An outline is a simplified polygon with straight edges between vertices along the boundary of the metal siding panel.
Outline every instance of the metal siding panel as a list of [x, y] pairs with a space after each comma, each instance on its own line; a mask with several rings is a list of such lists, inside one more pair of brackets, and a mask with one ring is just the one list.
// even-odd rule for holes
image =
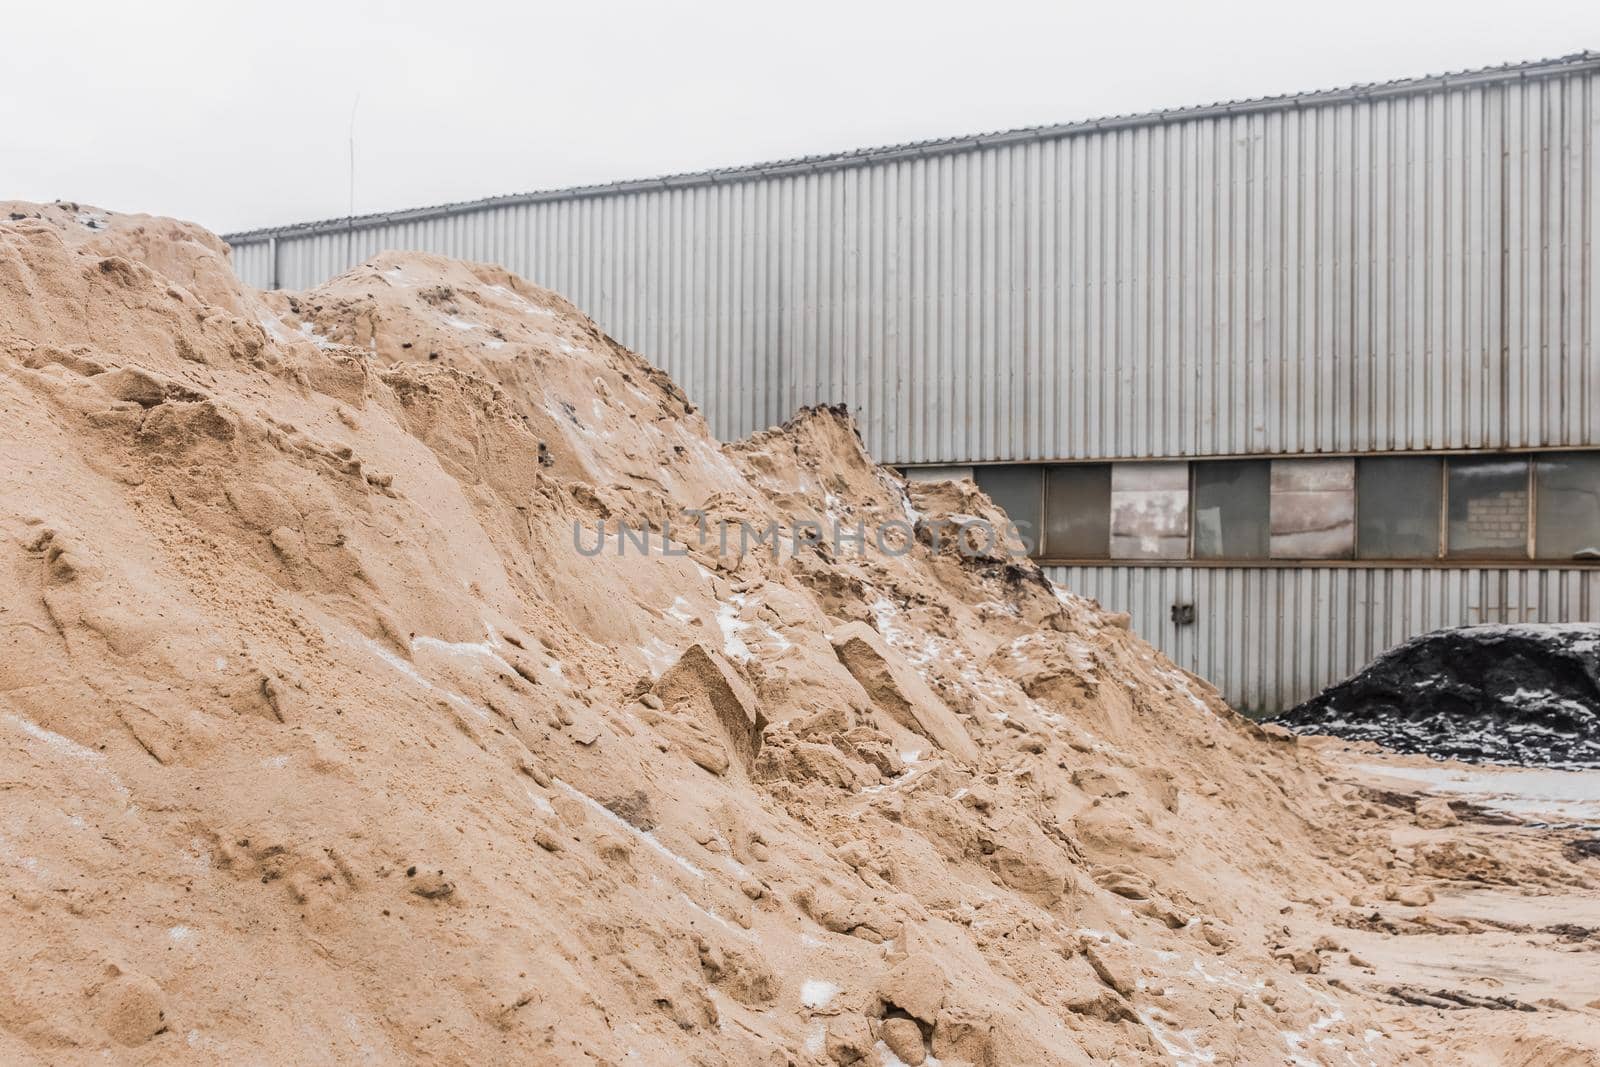
[[244, 281], [279, 285], [304, 289], [389, 247], [497, 259], [588, 309], [604, 328], [675, 375], [724, 437], [776, 422], [804, 403], [846, 400], [861, 411], [865, 441], [886, 462], [968, 462], [1600, 443], [1593, 306], [1600, 291], [1595, 176], [1600, 167], [1599, 81], [1593, 69], [1251, 114], [1222, 113], [811, 173], [519, 204], [394, 224], [381, 222], [237, 243], [232, 256]]
[[[1600, 570], [1570, 568], [1533, 569], [1308, 567], [1304, 568], [1202, 568], [1120, 565], [1045, 568], [1050, 578], [1062, 588], [1099, 601], [1108, 610], [1130, 612], [1132, 628], [1181, 666], [1213, 681], [1232, 705], [1255, 714], [1283, 711], [1352, 674], [1381, 653], [1407, 639], [1440, 627], [1504, 621], [1600, 622]], [[1168, 610], [1180, 596], [1196, 604], [1198, 622], [1189, 628], [1173, 625]]]
[[231, 246], [230, 256], [234, 271], [244, 284], [262, 289], [271, 288], [273, 283], [273, 239], [263, 239], [256, 241], [241, 242]]

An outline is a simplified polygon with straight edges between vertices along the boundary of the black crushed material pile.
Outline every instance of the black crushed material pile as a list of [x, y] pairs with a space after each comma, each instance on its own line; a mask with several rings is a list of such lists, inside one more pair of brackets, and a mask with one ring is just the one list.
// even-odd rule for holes
[[1525, 624], [1472, 626], [1434, 631], [1413, 639], [1383, 654], [1355, 676], [1329, 689], [1274, 720], [1298, 732], [1331, 734], [1346, 739], [1372, 741], [1403, 752], [1469, 761], [1574, 768], [1600, 767], [1600, 624], [1541, 625]]

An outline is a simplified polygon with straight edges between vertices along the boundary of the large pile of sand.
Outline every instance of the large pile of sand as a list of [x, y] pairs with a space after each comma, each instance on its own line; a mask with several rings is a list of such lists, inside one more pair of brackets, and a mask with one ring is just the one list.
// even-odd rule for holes
[[[1291, 737], [1250, 725], [1094, 603], [1054, 589], [1031, 564], [931, 543], [933, 522], [953, 514], [1000, 518], [969, 483], [908, 488], [870, 462], [845, 414], [819, 409], [739, 444], [719, 445], [675, 385], [560, 298], [496, 268], [388, 253], [307, 294], [243, 290], [218, 239], [190, 224], [62, 206], [0, 205], [0, 743], [0, 1058], [8, 1063], [361, 1061], [763, 1064], [1391, 1063], [1416, 1055], [1461, 1063], [1484, 1049], [1369, 986], [1341, 943], [1355, 904], [1416, 896], [1451, 872], [1394, 849], [1386, 814]], [[785, 544], [777, 554], [717, 544], [718, 521], [918, 524], [909, 553]], [[1559, 1058], [1596, 1015], [1498, 1012], [1498, 1045]], [[1581, 882], [1580, 867], [1534, 845], [1496, 861], [1543, 886]], [[600, 523], [654, 529], [651, 552], [585, 554]]]

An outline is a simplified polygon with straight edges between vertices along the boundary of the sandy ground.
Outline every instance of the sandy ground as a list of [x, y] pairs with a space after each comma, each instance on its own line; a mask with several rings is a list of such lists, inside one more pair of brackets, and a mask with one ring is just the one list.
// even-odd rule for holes
[[[1329, 763], [1331, 773], [1395, 811], [1414, 810], [1388, 833], [1394, 863], [1435, 875], [1421, 882], [1433, 899], [1408, 905], [1384, 899], [1385, 893], [1364, 894], [1338, 922], [1348, 927], [1340, 939], [1348, 955], [1334, 956], [1328, 972], [1350, 988], [1381, 999], [1393, 992], [1511, 1002], [1529, 1033], [1520, 1046], [1505, 1036], [1504, 1005], [1458, 1006], [1445, 1003], [1419, 1016], [1398, 1016], [1393, 1025], [1419, 1035], [1432, 1033], [1440, 1046], [1463, 1061], [1535, 1063], [1559, 1062], [1566, 1053], [1544, 1049], [1537, 1035], [1562, 1033], [1561, 1017], [1594, 1011], [1600, 989], [1600, 898], [1590, 881], [1570, 876], [1564, 866], [1573, 845], [1600, 840], [1600, 771], [1566, 771], [1466, 765], [1386, 753], [1329, 739], [1310, 742]], [[1598, 1024], [1587, 1018], [1573, 1023], [1592, 1049]]]
[[[716, 442], [682, 391], [561, 298], [493, 266], [389, 252], [309, 293], [255, 293], [236, 282], [223, 243], [194, 225], [81, 207], [0, 203], [0, 887], [0, 1059], [7, 1063], [1144, 1064], [1594, 1063], [1600, 1046], [1593, 903], [1598, 860], [1572, 846], [1594, 834], [1486, 812], [1470, 792], [1522, 793], [1509, 775], [1451, 780], [1432, 767], [1250, 724], [1095, 603], [1053, 587], [1031, 563], [933, 538], [941, 521], [1004, 520], [970, 482], [907, 486], [866, 457], [847, 413], [823, 408], [738, 443]], [[794, 540], [800, 527], [887, 529], [890, 551]], [[699, 521], [780, 525], [776, 548], [701, 539]], [[618, 527], [649, 531], [657, 551], [628, 551]], [[1538, 804], [1585, 803], [1561, 786]]]

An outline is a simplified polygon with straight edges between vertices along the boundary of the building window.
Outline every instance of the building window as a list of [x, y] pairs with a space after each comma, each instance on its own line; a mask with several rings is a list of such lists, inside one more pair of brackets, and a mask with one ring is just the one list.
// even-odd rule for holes
[[996, 466], [976, 468], [975, 482], [995, 503], [1003, 509], [1017, 528], [1030, 555], [1039, 555], [1043, 495], [1043, 468], [1038, 466]]
[[1487, 559], [1527, 558], [1529, 523], [1529, 461], [1524, 457], [1452, 457], [1447, 461], [1448, 481], [1448, 516], [1447, 555], [1452, 558]]
[[1305, 460], [1273, 460], [1271, 466], [1270, 505], [1270, 553], [1275, 558], [1308, 559], [1347, 559], [1353, 557], [1355, 542], [1355, 462], [1350, 459], [1309, 459]]
[[1565, 560], [1600, 563], [1600, 450], [1532, 455], [1383, 456], [1016, 465], [940, 469], [972, 474], [980, 487], [1011, 517], [1031, 555], [1054, 560], [1321, 560], [1426, 561]]
[[1059, 559], [1103, 559], [1108, 557], [1111, 487], [1111, 467], [1105, 463], [1047, 467], [1045, 494], [1045, 526], [1043, 555]]
[[1440, 551], [1440, 520], [1443, 497], [1443, 461], [1425, 457], [1376, 457], [1358, 459], [1356, 469], [1356, 489], [1358, 524], [1357, 553], [1361, 559], [1436, 559]]
[[1543, 559], [1600, 559], [1600, 453], [1557, 453], [1540, 456], [1535, 462], [1536, 532], [1536, 557]]
[[1111, 491], [1110, 556], [1117, 559], [1185, 559], [1189, 551], [1189, 472], [1187, 463], [1180, 462], [1119, 463], [1112, 466]]
[[1265, 460], [1203, 462], [1193, 463], [1194, 535], [1194, 557], [1202, 559], [1266, 559], [1269, 549], [1270, 462]]

